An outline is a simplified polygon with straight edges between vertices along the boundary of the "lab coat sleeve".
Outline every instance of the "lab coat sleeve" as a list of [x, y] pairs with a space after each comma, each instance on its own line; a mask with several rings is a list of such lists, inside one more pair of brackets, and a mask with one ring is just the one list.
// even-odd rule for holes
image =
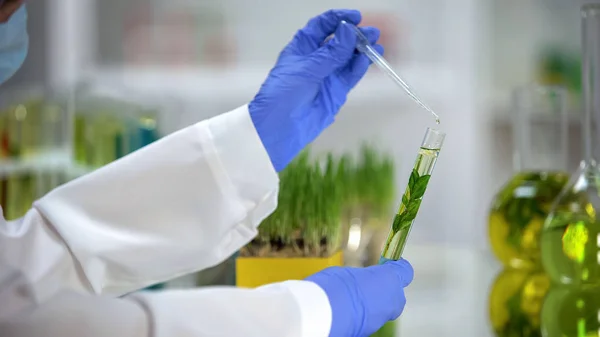
[[[222, 287], [188, 290], [137, 293], [123, 298], [96, 296], [69, 291], [59, 291], [42, 304], [24, 301], [32, 294], [27, 282], [19, 282], [18, 274], [7, 274], [5, 269], [0, 271], [0, 283], [5, 282], [0, 290], [3, 305], [0, 309], [0, 337], [26, 337], [39, 336], [52, 337], [75, 336], [102, 337], [190, 337], [207, 336], [284, 337], [325, 337], [329, 335], [332, 314], [326, 293], [314, 283], [306, 281], [290, 281], [269, 285], [256, 289], [243, 289]], [[12, 304], [16, 311], [11, 314], [3, 313], [3, 308]], [[3, 272], [11, 278], [2, 277]]]
[[89, 174], [54, 190], [38, 201], [25, 217], [17, 221], [0, 223], [0, 258], [0, 262], [21, 270], [30, 281], [42, 301], [60, 289], [67, 288], [98, 294], [118, 295], [218, 264], [256, 236], [258, 224], [276, 208], [278, 177], [255, 130], [246, 106], [235, 110], [181, 130]]
[[[136, 294], [135, 298], [146, 308], [151, 318], [156, 336], [180, 336], [184, 337], [203, 336], [287, 337], [328, 337], [331, 325], [332, 315], [328, 297], [317, 284], [307, 281], [287, 281], [287, 282], [272, 284], [255, 289], [225, 288], [225, 287], [191, 291], [179, 291], [149, 294]], [[191, 318], [188, 313], [202, 313]]]

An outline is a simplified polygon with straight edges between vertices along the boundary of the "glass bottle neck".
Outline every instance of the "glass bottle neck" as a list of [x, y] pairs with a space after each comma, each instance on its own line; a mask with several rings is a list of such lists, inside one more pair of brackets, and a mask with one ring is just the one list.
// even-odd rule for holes
[[583, 109], [582, 118], [581, 122], [584, 158], [589, 163], [593, 162], [599, 156], [600, 144], [600, 139], [598, 136], [598, 130], [600, 119], [600, 15], [600, 4], [589, 4], [582, 7], [582, 69]]
[[568, 95], [566, 90], [562, 87], [556, 86], [549, 86], [531, 85], [518, 88], [513, 92], [513, 100], [514, 118], [513, 123], [514, 143], [513, 160], [515, 172], [565, 171], [567, 169], [568, 125], [566, 104]]

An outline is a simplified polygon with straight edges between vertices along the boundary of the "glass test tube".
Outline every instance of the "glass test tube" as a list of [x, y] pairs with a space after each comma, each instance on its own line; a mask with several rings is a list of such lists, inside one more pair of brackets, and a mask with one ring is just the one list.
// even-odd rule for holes
[[395, 216], [379, 261], [380, 264], [390, 260], [399, 260], [405, 247], [406, 241], [415, 220], [432, 173], [445, 138], [445, 133], [438, 130], [427, 128], [424, 139], [421, 145], [404, 194], [398, 212]]

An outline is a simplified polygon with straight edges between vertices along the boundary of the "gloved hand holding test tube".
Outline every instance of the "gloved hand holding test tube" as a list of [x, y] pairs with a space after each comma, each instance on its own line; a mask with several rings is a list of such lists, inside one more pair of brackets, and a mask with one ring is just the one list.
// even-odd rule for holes
[[405, 81], [401, 79], [399, 75], [392, 69], [390, 65], [376, 49], [371, 44], [367, 38], [357, 26], [342, 20], [341, 23], [349, 25], [352, 27], [358, 37], [357, 42], [357, 49], [364, 54], [385, 73], [411, 97], [415, 102], [434, 116], [438, 125], [440, 122], [439, 116], [430, 108], [423, 103]]

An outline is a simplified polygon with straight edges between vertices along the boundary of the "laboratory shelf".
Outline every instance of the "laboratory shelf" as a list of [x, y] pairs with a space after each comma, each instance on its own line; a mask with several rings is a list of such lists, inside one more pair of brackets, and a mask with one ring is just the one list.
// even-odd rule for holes
[[40, 170], [51, 170], [62, 169], [70, 164], [70, 155], [68, 151], [62, 150], [53, 150], [49, 151], [45, 151], [41, 153], [21, 159], [4, 159], [0, 160], [0, 175], [8, 175], [24, 173]]
[[[513, 123], [512, 116], [512, 112], [506, 108], [506, 111], [501, 114], [494, 115], [493, 121], [497, 126], [508, 127], [512, 127]], [[561, 122], [560, 117], [547, 114], [539, 114], [531, 116], [531, 122], [537, 124], [557, 124]], [[568, 124], [572, 126], [579, 126], [581, 122], [581, 117], [579, 111], [569, 111], [567, 119]]]
[[[257, 92], [269, 73], [270, 68], [266, 67], [245, 67], [227, 69], [205, 68], [155, 68], [151, 67], [143, 68], [98, 68], [86, 72], [85, 77], [89, 82], [104, 88], [111, 88], [114, 94], [134, 92], [164, 96], [187, 100], [214, 103], [237, 101], [250, 101]], [[398, 66], [397, 70], [407, 83], [426, 101], [447, 99], [453, 90], [453, 80], [452, 71], [447, 66], [435, 64], [431, 65], [423, 64], [414, 65]], [[410, 101], [404, 93], [388, 78], [376, 68], [372, 68], [362, 82], [353, 90], [348, 99], [349, 103], [357, 104], [364, 103], [368, 104], [389, 102], [400, 104]]]
[[[497, 127], [512, 127], [513, 123], [514, 113], [509, 95], [496, 93], [491, 95], [487, 102], [488, 109], [491, 115], [491, 120]], [[581, 122], [581, 113], [583, 108], [572, 99], [570, 99], [569, 105], [567, 108], [568, 124], [572, 126], [579, 126]], [[556, 115], [552, 115], [548, 113], [540, 113], [532, 116], [531, 118], [531, 122], [537, 124], [559, 123], [561, 117]]]
[[44, 171], [62, 171], [73, 177], [79, 176], [93, 171], [93, 169], [88, 167], [82, 166], [74, 163], [68, 150], [57, 149], [59, 150], [51, 150], [42, 152], [39, 154], [17, 160], [13, 159], [0, 159], [0, 177]]

